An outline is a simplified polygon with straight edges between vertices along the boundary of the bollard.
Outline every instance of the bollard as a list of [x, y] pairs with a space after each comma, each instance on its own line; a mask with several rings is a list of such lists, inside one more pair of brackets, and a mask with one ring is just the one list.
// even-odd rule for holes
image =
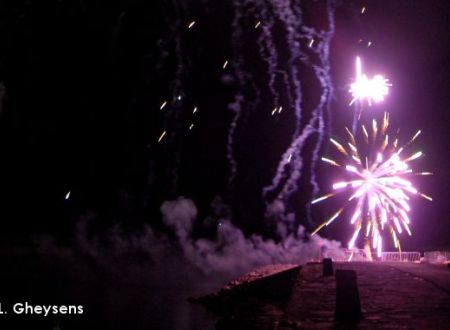
[[336, 299], [335, 316], [336, 320], [341, 321], [359, 321], [362, 317], [361, 307], [359, 293], [357, 283], [357, 276], [356, 271], [352, 270], [336, 270]]
[[330, 258], [324, 258], [322, 264], [323, 262], [323, 276], [333, 276], [334, 274], [333, 270], [333, 266], [332, 259]]

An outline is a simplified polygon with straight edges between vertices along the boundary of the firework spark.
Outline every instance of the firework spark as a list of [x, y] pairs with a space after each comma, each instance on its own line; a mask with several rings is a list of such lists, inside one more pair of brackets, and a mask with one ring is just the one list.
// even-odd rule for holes
[[392, 238], [395, 248], [400, 249], [399, 235], [404, 231], [411, 235], [410, 225], [411, 221], [408, 214], [411, 209], [409, 203], [411, 197], [420, 196], [431, 201], [431, 197], [421, 193], [415, 188], [410, 180], [413, 175], [431, 175], [429, 172], [415, 172], [409, 167], [411, 162], [423, 156], [422, 151], [416, 151], [406, 156], [402, 155], [405, 151], [420, 134], [420, 130], [402, 147], [398, 147], [398, 138], [390, 138], [388, 133], [389, 117], [386, 112], [380, 126], [374, 119], [369, 131], [363, 126], [363, 139], [359, 140], [346, 128], [350, 140], [345, 144], [330, 138], [330, 141], [344, 157], [346, 162], [339, 162], [332, 159], [323, 157], [323, 161], [329, 164], [343, 168], [348, 179], [343, 181], [335, 182], [332, 186], [333, 192], [315, 199], [310, 203], [315, 204], [337, 195], [346, 195], [346, 204], [336, 212], [326, 221], [319, 226], [312, 234], [313, 235], [340, 216], [345, 208], [354, 208], [349, 219], [354, 231], [348, 245], [349, 250], [353, 248], [362, 232], [372, 244], [372, 248], [381, 256], [383, 240], [382, 234], [388, 232]]
[[165, 136], [167, 132], [165, 131], [163, 131], [158, 140], [158, 143], [160, 143], [163, 139]]
[[[356, 57], [356, 77], [355, 81], [351, 84], [349, 92], [353, 95], [350, 104], [351, 105], [357, 100], [361, 102], [366, 100], [369, 105], [372, 105], [372, 101], [377, 103], [383, 101], [385, 96], [388, 94], [390, 85], [388, 79], [381, 75], [375, 75], [373, 78], [369, 79], [366, 75], [362, 73], [362, 68], [361, 61], [360, 57]], [[370, 46], [371, 42], [367, 45]]]

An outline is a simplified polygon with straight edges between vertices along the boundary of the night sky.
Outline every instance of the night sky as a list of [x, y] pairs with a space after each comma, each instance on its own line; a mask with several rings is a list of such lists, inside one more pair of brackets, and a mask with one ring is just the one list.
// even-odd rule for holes
[[[277, 163], [289, 140], [292, 116], [286, 108], [275, 120], [268, 116], [272, 107], [264, 77], [266, 67], [257, 57], [253, 39], [257, 32], [248, 33], [241, 42], [247, 45], [245, 55], [253, 60], [251, 69], [257, 89], [262, 91], [258, 100], [253, 94], [254, 108], [246, 113], [236, 133], [235, 152], [238, 169], [233, 185], [229, 186], [230, 168], [227, 158], [227, 136], [232, 116], [229, 106], [238, 88], [231, 71], [234, 55], [231, 21], [234, 9], [224, 1], [182, 1], [176, 7], [172, 1], [65, 1], [3, 1], [0, 5], [0, 211], [2, 245], [30, 244], [37, 235], [48, 233], [62, 244], [71, 244], [75, 225], [80, 217], [90, 214], [94, 217], [93, 228], [99, 232], [118, 223], [125, 228], [139, 228], [144, 222], [161, 229], [160, 210], [161, 202], [183, 196], [195, 201], [201, 219], [211, 214], [211, 202], [219, 196], [231, 209], [232, 219], [246, 234], [257, 233], [274, 238], [273, 228], [264, 218], [264, 206], [261, 199], [262, 190], [274, 175]], [[354, 57], [361, 54], [368, 72], [382, 72], [389, 78], [393, 86], [385, 102], [369, 110], [375, 112], [390, 111], [392, 126], [401, 128], [400, 136], [406, 139], [421, 128], [423, 133], [415, 145], [426, 154], [416, 164], [418, 168], [433, 172], [435, 176], [417, 179], [417, 187], [435, 198], [432, 203], [418, 199], [412, 203], [413, 237], [405, 240], [405, 249], [422, 249], [449, 246], [448, 194], [450, 158], [448, 154], [450, 93], [450, 4], [444, 0], [421, 1], [398, 0], [394, 1], [340, 1], [335, 7], [336, 29], [330, 50], [331, 76], [334, 89], [326, 136], [343, 136], [352, 118], [347, 89], [354, 74]], [[311, 197], [307, 177], [299, 181], [300, 187], [287, 203], [288, 211], [296, 214], [297, 224], [313, 229], [331, 209], [314, 210], [312, 224], [305, 217], [305, 206]], [[306, 19], [320, 26], [325, 21], [323, 8], [317, 8], [315, 2], [305, 8]], [[325, 192], [333, 177], [333, 172], [319, 162], [317, 172], [321, 193]], [[306, 87], [305, 105], [317, 96], [317, 85], [306, 71], [301, 78]], [[345, 241], [349, 228], [336, 226], [323, 232], [323, 236]], [[320, 154], [328, 154], [332, 149], [324, 141]], [[159, 144], [158, 139], [166, 128], [168, 133]], [[282, 99], [286, 99], [286, 91], [279, 90]], [[195, 25], [188, 30], [188, 24], [195, 20]], [[199, 229], [198, 235], [208, 235]]]

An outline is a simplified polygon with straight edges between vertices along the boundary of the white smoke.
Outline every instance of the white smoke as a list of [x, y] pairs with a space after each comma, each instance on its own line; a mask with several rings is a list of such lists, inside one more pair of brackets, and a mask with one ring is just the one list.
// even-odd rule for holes
[[184, 241], [188, 239], [191, 233], [193, 222], [197, 216], [197, 209], [194, 202], [191, 200], [183, 197], [179, 197], [178, 199], [171, 201], [166, 201], [162, 204], [160, 209], [163, 216], [163, 221], [169, 228], [174, 229], [175, 232], [180, 241]]
[[[191, 272], [201, 271], [204, 275], [219, 274], [226, 278], [240, 275], [257, 267], [273, 264], [285, 263], [290, 264], [303, 264], [309, 261], [319, 261], [323, 256], [343, 258], [344, 253], [340, 246], [340, 242], [327, 240], [316, 235], [305, 241], [305, 229], [300, 226], [296, 232], [290, 233], [287, 228], [280, 225], [277, 230], [283, 234], [280, 243], [270, 239], [264, 239], [258, 235], [245, 236], [241, 230], [232, 224], [227, 206], [217, 198], [212, 202], [213, 214], [204, 221], [210, 225], [214, 223], [218, 232], [215, 239], [193, 237], [193, 228], [195, 221], [200, 221], [197, 217], [198, 212], [195, 204], [191, 199], [180, 197], [176, 199], [163, 202], [160, 208], [163, 224], [175, 235], [169, 235], [148, 225], [141, 230], [133, 233], [125, 232], [121, 227], [117, 226], [109, 230], [105, 238], [101, 238], [89, 234], [89, 223], [93, 220], [88, 217], [79, 223], [77, 228], [76, 239], [78, 247], [101, 264], [107, 264], [109, 260], [132, 256], [137, 254], [147, 256], [155, 269], [162, 269], [176, 267]], [[273, 207], [275, 212], [285, 209], [283, 204], [278, 204]]]
[[[234, 274], [240, 274], [259, 266], [276, 263], [293, 263], [302, 264], [312, 260], [317, 260], [322, 256], [323, 250], [327, 251], [328, 256], [343, 256], [343, 252], [340, 248], [340, 242], [327, 240], [314, 235], [307, 243], [303, 238], [305, 234], [303, 227], [299, 227], [297, 232], [288, 234], [284, 228], [283, 240], [278, 243], [271, 240], [264, 240], [261, 236], [253, 235], [247, 238], [242, 231], [233, 225], [229, 219], [218, 219], [217, 239], [192, 239], [192, 226], [197, 214], [197, 210], [193, 201], [180, 196], [178, 199], [164, 202], [161, 207], [164, 223], [175, 231], [177, 242], [182, 251], [182, 255], [187, 261], [207, 274], [216, 272]], [[276, 212], [285, 207], [279, 204], [274, 206]]]

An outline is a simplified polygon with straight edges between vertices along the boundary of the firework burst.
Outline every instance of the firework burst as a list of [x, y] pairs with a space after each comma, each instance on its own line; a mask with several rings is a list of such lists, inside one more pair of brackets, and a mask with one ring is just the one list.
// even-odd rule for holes
[[388, 79], [383, 76], [379, 74], [376, 75], [370, 79], [366, 75], [362, 73], [361, 59], [358, 56], [356, 59], [356, 76], [355, 81], [351, 84], [349, 92], [352, 94], [352, 99], [350, 105], [357, 101], [362, 103], [365, 99], [370, 107], [373, 101], [377, 103], [383, 101], [385, 96], [388, 94], [389, 90], [390, 84]]
[[398, 138], [388, 134], [389, 116], [386, 112], [380, 126], [375, 119], [369, 129], [361, 125], [361, 139], [356, 140], [354, 135], [346, 128], [348, 139], [347, 144], [342, 144], [334, 139], [329, 140], [343, 157], [345, 161], [341, 163], [331, 158], [322, 157], [323, 162], [344, 169], [348, 180], [337, 182], [332, 185], [332, 192], [315, 199], [310, 203], [315, 204], [337, 195], [346, 194], [346, 204], [339, 209], [326, 221], [319, 226], [312, 234], [313, 235], [325, 226], [327, 226], [340, 216], [346, 208], [354, 209], [349, 220], [354, 229], [353, 234], [348, 243], [348, 248], [352, 249], [361, 235], [365, 236], [380, 257], [383, 247], [383, 233], [388, 232], [392, 239], [395, 247], [400, 250], [399, 236], [405, 231], [411, 236], [409, 213], [410, 209], [409, 200], [416, 195], [431, 201], [431, 197], [419, 192], [413, 185], [409, 178], [418, 175], [430, 175], [430, 172], [414, 172], [410, 167], [410, 163], [424, 155], [420, 150], [404, 156], [412, 143], [421, 134], [420, 130], [404, 145], [399, 147]]

